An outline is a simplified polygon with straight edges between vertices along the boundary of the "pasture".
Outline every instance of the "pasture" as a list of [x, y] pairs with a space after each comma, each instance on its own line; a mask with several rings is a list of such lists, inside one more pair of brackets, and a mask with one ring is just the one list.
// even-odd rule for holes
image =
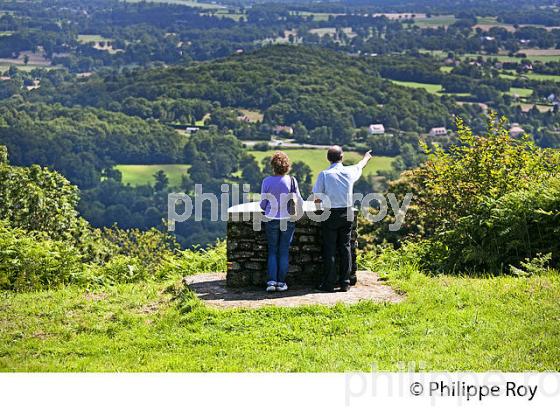
[[[206, 2], [201, 2], [190, 0], [148, 0], [148, 2], [159, 3], [177, 4], [186, 6], [199, 8], [204, 9], [224, 9], [225, 6], [218, 4]], [[124, 0], [125, 2], [136, 3], [141, 2], [146, 0]]]
[[405, 81], [389, 80], [395, 84], [411, 88], [419, 88], [424, 89], [428, 92], [433, 94], [437, 94], [442, 92], [442, 86], [439, 84], [412, 82]]
[[122, 173], [123, 183], [135, 186], [148, 184], [153, 185], [155, 181], [153, 176], [157, 171], [162, 170], [165, 172], [169, 179], [169, 185], [172, 187], [179, 187], [181, 183], [181, 177], [186, 174], [191, 165], [179, 164], [142, 165], [125, 165], [121, 164], [114, 167]]
[[94, 34], [95, 35], [85, 34], [79, 34], [78, 37], [78, 42], [86, 44], [92, 42], [96, 43], [104, 41], [105, 42], [109, 42], [113, 40], [110, 38], [104, 37], [100, 35]]
[[446, 27], [454, 23], [457, 19], [452, 15], [441, 15], [437, 16], [426, 17], [428, 16], [414, 18], [414, 25], [422, 28], [429, 27], [439, 27], [441, 26]]

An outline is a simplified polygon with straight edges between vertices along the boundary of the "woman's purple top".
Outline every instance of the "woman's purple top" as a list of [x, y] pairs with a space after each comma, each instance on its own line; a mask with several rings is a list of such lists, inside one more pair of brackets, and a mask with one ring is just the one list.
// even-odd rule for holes
[[[260, 207], [264, 210], [267, 217], [273, 219], [282, 219], [290, 217], [287, 207], [288, 196], [281, 199], [282, 194], [288, 195], [290, 193], [291, 185], [291, 178], [288, 174], [283, 176], [277, 175], [267, 177], [262, 181]], [[296, 179], [294, 177], [296, 200], [301, 201], [302, 199]], [[272, 195], [276, 200], [269, 200], [265, 197]]]

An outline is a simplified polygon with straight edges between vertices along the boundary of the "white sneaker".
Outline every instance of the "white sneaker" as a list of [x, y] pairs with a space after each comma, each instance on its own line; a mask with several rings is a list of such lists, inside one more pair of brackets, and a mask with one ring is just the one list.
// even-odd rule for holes
[[287, 284], [286, 283], [278, 282], [276, 286], [276, 291], [283, 292], [288, 290]]
[[277, 282], [273, 281], [269, 281], [268, 283], [267, 281], [267, 286], [266, 291], [269, 292], [273, 292], [277, 290], [276, 285], [277, 287]]

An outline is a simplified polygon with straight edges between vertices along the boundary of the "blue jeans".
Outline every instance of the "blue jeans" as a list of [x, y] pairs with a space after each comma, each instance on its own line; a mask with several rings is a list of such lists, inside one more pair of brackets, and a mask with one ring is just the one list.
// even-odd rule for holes
[[288, 272], [289, 262], [289, 247], [294, 235], [295, 227], [295, 223], [293, 222], [287, 221], [287, 227], [285, 231], [280, 230], [280, 220], [271, 220], [265, 223], [265, 229], [268, 245], [268, 281], [285, 282], [286, 276]]

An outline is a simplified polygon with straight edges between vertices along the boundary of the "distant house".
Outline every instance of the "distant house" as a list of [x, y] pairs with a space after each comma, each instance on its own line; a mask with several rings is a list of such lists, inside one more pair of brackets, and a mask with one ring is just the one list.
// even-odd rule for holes
[[25, 86], [25, 88], [29, 91], [35, 90], [40, 88], [40, 80], [34, 79], [36, 80], [33, 80], [28, 82], [24, 82]]
[[433, 127], [429, 132], [429, 136], [431, 137], [442, 136], [446, 136], [448, 133], [447, 129], [444, 127]]
[[509, 135], [513, 138], [515, 138], [525, 134], [525, 130], [524, 129], [520, 127], [518, 123], [513, 123], [509, 131]]
[[191, 126], [187, 126], [189, 127], [186, 127], [185, 131], [188, 133], [194, 133], [198, 131], [199, 131], [199, 127]]
[[0, 81], [7, 81], [11, 80], [11, 77], [7, 76], [0, 76]]
[[385, 133], [385, 129], [383, 124], [370, 124], [368, 128], [368, 134], [371, 135], [376, 135], [383, 134]]
[[290, 126], [278, 125], [273, 128], [273, 132], [278, 135], [281, 134], [287, 134], [292, 135], [294, 131], [293, 132], [293, 128]]

